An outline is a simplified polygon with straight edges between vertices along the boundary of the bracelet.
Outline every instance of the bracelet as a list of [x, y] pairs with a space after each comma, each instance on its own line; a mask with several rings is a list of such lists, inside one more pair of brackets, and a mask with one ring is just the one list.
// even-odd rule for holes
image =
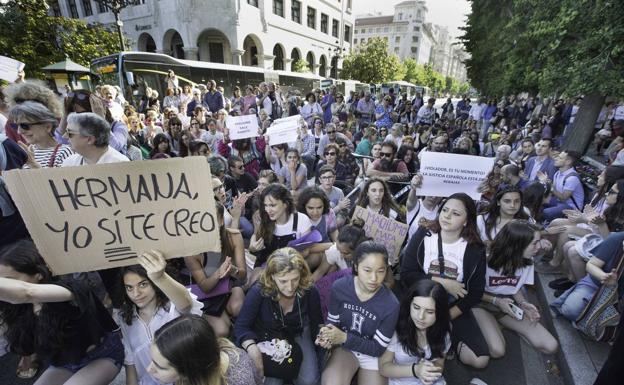
[[247, 352], [248, 352], [248, 348], [253, 345], [256, 345], [256, 343], [254, 342], [250, 343], [246, 346], [242, 348]]
[[417, 378], [417, 376], [415, 370], [416, 363], [413, 363], [412, 365], [412, 369], [411, 367], [412, 371], [413, 377]]
[[496, 295], [495, 297], [494, 295], [493, 298], [491, 302], [493, 305], [496, 305], [497, 299]]

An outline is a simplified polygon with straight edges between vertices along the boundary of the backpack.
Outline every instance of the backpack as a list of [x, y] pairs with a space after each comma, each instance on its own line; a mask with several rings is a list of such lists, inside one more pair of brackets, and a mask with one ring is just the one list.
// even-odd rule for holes
[[271, 113], [271, 120], [275, 121], [274, 120], [282, 118], [283, 113], [283, 109], [281, 103], [278, 102], [278, 97], [277, 95], [273, 95], [271, 99], [271, 108], [272, 106]]
[[574, 176], [579, 180], [583, 189], [584, 197], [583, 202], [576, 202], [573, 195], [570, 197], [576, 209], [582, 212], [586, 205], [590, 203], [591, 197], [593, 195], [593, 191], [583, 182], [579, 174], [575, 170], [564, 177], [563, 184], [564, 185], [569, 177]]

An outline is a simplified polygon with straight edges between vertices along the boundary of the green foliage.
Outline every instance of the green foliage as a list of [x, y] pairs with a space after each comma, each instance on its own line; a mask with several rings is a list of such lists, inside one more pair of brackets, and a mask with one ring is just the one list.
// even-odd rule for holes
[[471, 57], [467, 63], [468, 74], [474, 86], [485, 94], [496, 95], [522, 91], [576, 95], [598, 91], [604, 95], [620, 96], [624, 94], [624, 29], [624, 2], [609, 0], [562, 0], [557, 2], [537, 0], [471, 0], [472, 8], [462, 40]]
[[388, 55], [388, 42], [384, 39], [376, 37], [371, 39], [357, 51], [346, 56], [343, 61], [342, 67], [341, 78], [358, 80], [365, 83], [380, 83], [388, 81], [403, 79], [407, 70], [406, 68], [402, 68], [399, 58], [395, 55]]
[[0, 54], [24, 62], [26, 66], [25, 70], [28, 77], [44, 78], [44, 74], [41, 70], [42, 67], [64, 60], [66, 56], [77, 63], [88, 67], [92, 59], [114, 53], [119, 51], [119, 40], [116, 31], [110, 31], [100, 25], [89, 25], [81, 20], [59, 17], [48, 16], [46, 3], [41, 0], [9, 0], [0, 4]]
[[307, 61], [303, 59], [299, 59], [293, 63], [293, 71], [296, 72], [301, 73], [310, 72], [311, 70]]

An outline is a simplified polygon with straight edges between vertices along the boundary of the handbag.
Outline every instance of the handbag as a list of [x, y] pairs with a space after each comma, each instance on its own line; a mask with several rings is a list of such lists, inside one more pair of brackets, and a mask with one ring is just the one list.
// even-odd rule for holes
[[264, 374], [267, 377], [277, 378], [290, 381], [294, 380], [298, 377], [301, 364], [303, 360], [303, 355], [302, 350], [298, 343], [292, 338], [280, 338], [276, 336], [265, 341], [256, 343], [262, 355]]
[[[616, 285], [611, 286], [603, 285], [596, 292], [578, 317], [574, 325], [578, 329], [589, 338], [595, 341], [612, 342], [615, 338], [620, 317], [617, 307], [618, 299], [618, 286], [616, 280]], [[623, 258], [620, 254], [616, 269], [618, 280], [624, 269]]]

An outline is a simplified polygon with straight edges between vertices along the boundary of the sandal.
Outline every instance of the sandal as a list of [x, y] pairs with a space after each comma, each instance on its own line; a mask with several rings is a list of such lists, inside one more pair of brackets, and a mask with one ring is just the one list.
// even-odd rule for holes
[[30, 379], [34, 378], [37, 374], [39, 370], [39, 362], [34, 354], [30, 356], [22, 356], [18, 364], [16, 372], [16, 376], [21, 379]]

